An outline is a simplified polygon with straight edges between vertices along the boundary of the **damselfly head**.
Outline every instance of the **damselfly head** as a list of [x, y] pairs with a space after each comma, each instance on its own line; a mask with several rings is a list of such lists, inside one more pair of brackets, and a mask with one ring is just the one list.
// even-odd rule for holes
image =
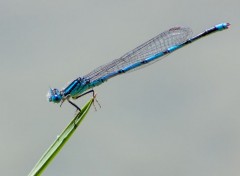
[[62, 96], [59, 90], [57, 89], [52, 89], [50, 88], [49, 92], [47, 94], [47, 99], [49, 102], [58, 103], [62, 100]]

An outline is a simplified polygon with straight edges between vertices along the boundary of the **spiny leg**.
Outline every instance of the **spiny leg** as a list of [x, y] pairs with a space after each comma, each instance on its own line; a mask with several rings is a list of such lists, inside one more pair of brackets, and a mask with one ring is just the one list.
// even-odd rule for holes
[[94, 90], [89, 90], [91, 91], [88, 91], [76, 97], [73, 98], [76, 99], [77, 99], [87, 94], [92, 93], [93, 94], [93, 98], [95, 93]]
[[[81, 112], [81, 109], [75, 104], [71, 101], [70, 102], [69, 98], [67, 98], [67, 101], [77, 109], [76, 112], [78, 111]], [[74, 128], [78, 127], [77, 126], [76, 122], [75, 124], [75, 119], [74, 122]]]
[[72, 105], [80, 112], [81, 112], [81, 109], [75, 104], [71, 101], [70, 101], [68, 97], [67, 101]]
[[[73, 98], [76, 99], [77, 99], [87, 94], [92, 93], [92, 95], [94, 99], [94, 102], [95, 100], [101, 109], [101, 106], [97, 99], [95, 97], [95, 93], [93, 89], [91, 90], [86, 92], [76, 97]], [[94, 104], [93, 102], [93, 104], [96, 111], [96, 108]]]
[[96, 97], [94, 97], [95, 102], [96, 101], [100, 108], [101, 108], [101, 106]]

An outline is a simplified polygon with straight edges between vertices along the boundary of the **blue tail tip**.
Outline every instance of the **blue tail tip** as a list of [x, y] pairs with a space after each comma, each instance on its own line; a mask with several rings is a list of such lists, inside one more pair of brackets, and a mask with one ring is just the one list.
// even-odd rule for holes
[[228, 29], [231, 24], [229, 23], [222, 23], [215, 26], [218, 30], [221, 30]]

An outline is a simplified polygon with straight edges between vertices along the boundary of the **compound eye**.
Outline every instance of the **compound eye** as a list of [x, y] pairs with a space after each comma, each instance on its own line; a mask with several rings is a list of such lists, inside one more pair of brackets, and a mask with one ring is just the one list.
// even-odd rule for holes
[[57, 102], [60, 98], [56, 95], [55, 94], [54, 98]]

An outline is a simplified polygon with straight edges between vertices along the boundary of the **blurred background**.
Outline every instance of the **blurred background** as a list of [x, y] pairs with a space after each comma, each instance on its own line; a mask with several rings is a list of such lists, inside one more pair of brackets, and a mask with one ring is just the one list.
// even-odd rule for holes
[[[97, 107], [97, 112], [92, 108], [83, 123], [63, 149], [42, 175], [47, 176], [73, 176], [77, 175], [94, 176], [130, 176], [134, 175], [143, 176], [148, 175], [191, 176], [223, 176], [228, 175], [239, 176], [240, 150], [240, 77], [239, 41], [240, 19], [240, 0], [206, 0], [194, 1], [190, 0], [176, 1], [143, 0], [113, 1], [105, 0], [101, 1], [73, 0], [65, 1], [59, 0], [46, 1], [14, 0], [0, 2], [0, 77], [1, 81], [0, 120], [1, 139], [0, 152], [0, 174], [10, 176], [27, 175], [45, 151], [74, 116], [76, 110], [66, 102], [61, 106], [47, 102], [46, 94], [50, 86], [62, 89], [70, 81], [91, 71], [97, 67], [121, 56], [146, 41], [167, 29], [180, 25], [192, 27], [195, 35], [221, 22], [230, 22], [231, 26], [229, 30], [217, 33], [200, 40], [170, 55], [163, 60], [140, 70], [114, 78], [95, 89], [97, 96], [102, 108]], [[81, 107], [89, 100], [90, 96], [75, 101]]]

